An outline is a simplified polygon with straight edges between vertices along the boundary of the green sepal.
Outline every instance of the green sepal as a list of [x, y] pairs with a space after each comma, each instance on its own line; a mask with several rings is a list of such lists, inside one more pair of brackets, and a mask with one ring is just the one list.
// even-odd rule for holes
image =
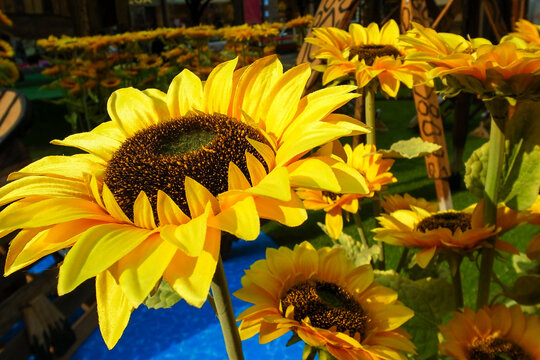
[[155, 309], [164, 308], [169, 308], [171, 307], [182, 299], [180, 295], [169, 285], [169, 283], [162, 279], [155, 291], [144, 300], [143, 304], [149, 308]]
[[291, 337], [289, 339], [286, 344], [287, 347], [291, 346], [303, 340], [295, 333], [297, 332], [293, 332]]
[[398, 299], [405, 305], [413, 310], [415, 314], [414, 317], [404, 324], [403, 328], [409, 332], [412, 337], [412, 342], [416, 345], [418, 353], [417, 359], [427, 359], [437, 354], [438, 350], [438, 325], [441, 324], [446, 315], [450, 314], [454, 308], [454, 304], [453, 287], [449, 282], [443, 279], [426, 278], [414, 281], [399, 275], [392, 270], [388, 271], [379, 271], [375, 270], [375, 281], [394, 290], [398, 293]]
[[383, 154], [384, 157], [413, 159], [431, 154], [441, 149], [441, 146], [437, 144], [423, 140], [419, 137], [415, 137], [405, 140], [401, 140], [394, 143], [391, 146], [389, 150], [383, 149], [378, 151]]
[[304, 347], [302, 356], [302, 360], [314, 360], [317, 353], [317, 349], [307, 344], [305, 344]]

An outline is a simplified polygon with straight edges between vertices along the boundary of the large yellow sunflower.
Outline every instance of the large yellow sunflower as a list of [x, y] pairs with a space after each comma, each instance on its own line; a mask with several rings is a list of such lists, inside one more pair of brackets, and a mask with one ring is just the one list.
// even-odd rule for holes
[[324, 156], [332, 156], [341, 161], [345, 162], [365, 177], [368, 191], [366, 192], [360, 189], [355, 193], [351, 193], [345, 194], [311, 189], [298, 191], [299, 196], [303, 199], [304, 206], [310, 210], [319, 210], [323, 209], [326, 213], [325, 218], [325, 223], [328, 233], [332, 238], [337, 239], [342, 232], [343, 228], [343, 217], [342, 210], [353, 214], [358, 211], [360, 198], [373, 197], [375, 191], [380, 191], [386, 185], [397, 181], [395, 177], [389, 171], [395, 160], [387, 159], [383, 159], [382, 154], [376, 152], [376, 147], [373, 145], [359, 144], [353, 150], [349, 144], [342, 146], [338, 140], [321, 148], [316, 154]]
[[361, 175], [344, 164], [329, 158], [300, 158], [314, 147], [343, 136], [364, 131], [364, 125], [349, 117], [331, 113], [354, 97], [352, 85], [316, 91], [306, 97], [301, 96], [310, 74], [309, 64], [301, 65], [283, 73], [281, 62], [275, 56], [262, 59], [248, 67], [235, 71], [236, 60], [220, 64], [204, 83], [190, 71], [184, 71], [173, 80], [166, 94], [156, 89], [141, 91], [131, 88], [116, 90], [108, 100], [108, 112], [111, 119], [89, 132], [72, 135], [54, 144], [76, 147], [88, 152], [71, 156], [48, 156], [9, 176], [12, 182], [0, 189], [0, 205], [9, 204], [0, 214], [0, 236], [22, 228], [12, 242], [6, 259], [5, 274], [10, 274], [59, 249], [70, 248], [59, 271], [58, 293], [65, 294], [95, 275], [100, 326], [106, 344], [111, 348], [117, 342], [129, 320], [131, 311], [139, 305], [163, 278], [190, 304], [199, 307], [205, 302], [219, 255], [221, 230], [247, 240], [258, 237], [260, 218], [274, 220], [289, 226], [300, 225], [306, 218], [306, 212], [292, 188], [297, 186], [321, 188], [337, 192], [352, 192], [365, 183]]
[[404, 353], [415, 353], [414, 345], [409, 341], [410, 337], [400, 326], [413, 316], [413, 311], [401, 304], [397, 299], [397, 294], [392, 290], [382, 286], [373, 281], [373, 272], [369, 264], [357, 267], [348, 259], [343, 249], [326, 247], [316, 250], [309, 242], [303, 242], [292, 250], [285, 247], [277, 249], [267, 249], [266, 258], [253, 264], [242, 279], [243, 288], [234, 293], [235, 296], [254, 305], [239, 315], [237, 319], [242, 321], [239, 328], [242, 339], [247, 339], [259, 333], [260, 343], [267, 343], [291, 331], [295, 333], [307, 344], [313, 347], [325, 348], [331, 354], [339, 360], [377, 359], [405, 359]]
[[404, 60], [405, 53], [399, 42], [399, 27], [393, 19], [383, 25], [381, 30], [376, 23], [371, 23], [367, 27], [357, 24], [351, 24], [348, 32], [340, 29], [331, 27], [323, 28], [313, 28], [313, 37], [307, 37], [305, 41], [316, 46], [312, 53], [314, 57], [326, 60], [327, 64], [324, 68], [323, 79], [323, 85], [342, 77], [351, 76], [355, 77], [358, 87], [362, 88], [368, 85], [376, 86], [378, 84], [383, 93], [396, 98], [401, 82], [409, 88], [415, 83], [425, 80], [425, 73], [428, 68], [425, 63]]
[[[460, 211], [453, 210], [432, 212], [412, 205], [412, 210], [397, 210], [388, 215], [383, 213], [378, 219], [380, 227], [373, 230], [375, 234], [374, 239], [394, 245], [403, 246], [422, 249], [415, 256], [416, 261], [420, 267], [426, 267], [438, 250], [449, 249], [458, 251], [474, 249], [482, 245], [483, 241], [496, 234], [495, 226], [483, 226], [482, 206], [477, 206]], [[510, 252], [517, 252], [514, 246], [498, 239], [495, 247]], [[499, 217], [497, 222], [504, 222], [503, 218]]]
[[458, 360], [508, 359], [523, 360], [540, 360], [540, 347], [538, 342], [540, 338], [540, 321], [537, 315], [524, 315], [519, 305], [515, 305], [509, 308], [501, 304], [497, 304], [491, 307], [485, 307], [476, 313], [469, 308], [465, 308], [464, 313], [454, 313], [454, 318], [449, 321], [448, 325], [441, 325], [440, 329], [444, 337], [444, 341], [439, 346], [440, 351], [444, 354]]

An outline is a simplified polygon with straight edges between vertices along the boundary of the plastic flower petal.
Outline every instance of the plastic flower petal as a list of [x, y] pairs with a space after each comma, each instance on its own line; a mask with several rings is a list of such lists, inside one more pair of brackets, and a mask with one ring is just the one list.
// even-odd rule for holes
[[166, 281], [185, 301], [200, 308], [205, 302], [220, 254], [221, 230], [247, 240], [253, 240], [259, 235], [261, 218], [277, 221], [289, 226], [299, 226], [306, 218], [306, 211], [294, 191], [297, 182], [343, 192], [365, 187], [365, 179], [325, 158], [318, 164], [329, 179], [316, 183], [321, 174], [307, 173], [294, 177], [294, 169], [305, 160], [303, 156], [314, 148], [341, 137], [365, 132], [365, 125], [349, 117], [334, 117], [332, 112], [355, 97], [353, 86], [338, 87], [324, 93], [326, 102], [319, 104], [320, 92], [301, 97], [310, 69], [305, 64], [285, 72], [276, 56], [260, 59], [248, 68], [236, 70], [236, 59], [216, 66], [205, 83], [187, 69], [173, 80], [166, 94], [153, 88], [142, 91], [132, 88], [116, 90], [109, 99], [107, 109], [111, 119], [89, 132], [75, 134], [53, 143], [78, 148], [87, 153], [71, 156], [51, 156], [37, 161], [10, 176], [11, 182], [0, 189], [0, 206], [7, 205], [0, 213], [0, 236], [19, 230], [7, 254], [5, 274], [10, 274], [55, 251], [70, 248], [59, 271], [58, 292], [63, 294], [71, 291], [84, 281], [96, 277], [98, 309], [103, 335], [108, 347], [114, 347], [128, 322], [131, 311], [145, 301], [162, 281]]
[[364, 176], [368, 190], [366, 193], [342, 193], [329, 191], [311, 190], [299, 190], [298, 193], [303, 200], [306, 209], [313, 210], [324, 210], [326, 214], [325, 217], [325, 223], [328, 233], [332, 238], [337, 239], [342, 232], [343, 228], [343, 217], [342, 210], [353, 214], [357, 212], [359, 207], [358, 199], [366, 197], [372, 197], [376, 191], [381, 191], [385, 185], [398, 181], [389, 170], [395, 160], [387, 159], [383, 159], [382, 154], [376, 152], [376, 147], [373, 145], [360, 144], [353, 149], [347, 144], [343, 147], [339, 142], [335, 142], [322, 147], [317, 154], [326, 154], [344, 162]]
[[307, 242], [303, 242], [292, 250], [284, 247], [277, 249], [267, 249], [266, 259], [255, 262], [242, 279], [243, 287], [233, 295], [253, 305], [238, 316], [238, 320], [242, 321], [239, 328], [241, 337], [246, 339], [258, 334], [260, 343], [267, 343], [291, 331], [298, 335], [307, 345], [325, 348], [331, 355], [340, 360], [347, 359], [406, 359], [405, 353], [415, 353], [414, 345], [409, 341], [410, 337], [400, 326], [413, 316], [413, 312], [398, 301], [395, 292], [374, 282], [372, 268], [368, 265], [357, 267], [347, 259], [344, 249], [325, 247], [317, 250]]
[[468, 308], [462, 313], [454, 313], [454, 318], [449, 321], [447, 325], [441, 325], [440, 330], [445, 340], [439, 345], [440, 352], [457, 360], [506, 358], [517, 359], [540, 359], [540, 348], [537, 343], [540, 336], [540, 318], [536, 315], [524, 315], [519, 305], [515, 305], [509, 308], [501, 304], [497, 304], [490, 307], [485, 307], [476, 312]]

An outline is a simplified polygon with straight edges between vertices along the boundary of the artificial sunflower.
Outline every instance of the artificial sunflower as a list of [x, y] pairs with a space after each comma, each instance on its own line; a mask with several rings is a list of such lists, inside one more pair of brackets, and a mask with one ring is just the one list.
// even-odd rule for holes
[[432, 213], [436, 212], [438, 209], [438, 203], [434, 202], [430, 202], [423, 198], [415, 198], [410, 195], [406, 193], [403, 196], [398, 194], [386, 195], [382, 198], [381, 203], [380, 203], [383, 210], [388, 214], [398, 210], [412, 210], [412, 206], [424, 209]]
[[297, 335], [309, 346], [326, 349], [330, 354], [340, 360], [365, 359], [406, 359], [404, 353], [415, 353], [415, 346], [409, 341], [410, 336], [400, 326], [413, 316], [413, 311], [399, 303], [396, 292], [373, 281], [373, 272], [370, 264], [356, 267], [347, 257], [343, 249], [325, 247], [317, 250], [308, 242], [304, 242], [291, 249], [284, 247], [277, 249], [266, 249], [266, 259], [255, 262], [242, 279], [243, 288], [235, 292], [235, 296], [254, 305], [237, 316], [241, 322], [239, 329], [242, 339], [247, 339], [259, 333], [259, 343], [267, 343], [291, 331]]
[[392, 97], [396, 97], [402, 83], [410, 88], [416, 83], [425, 80], [425, 72], [428, 68], [426, 63], [404, 60], [405, 51], [399, 44], [399, 28], [395, 20], [390, 20], [379, 29], [378, 24], [372, 23], [365, 27], [359, 24], [351, 24], [348, 32], [337, 28], [329, 27], [312, 29], [313, 37], [307, 37], [305, 41], [317, 46], [312, 52], [312, 56], [326, 60], [327, 65], [317, 69], [323, 71], [323, 84], [348, 76], [355, 76], [358, 87], [362, 88], [369, 85], [375, 88], [379, 85], [382, 92]]
[[235, 71], [237, 60], [218, 65], [205, 83], [186, 69], [173, 80], [166, 94], [153, 88], [143, 91], [130, 88], [116, 90], [108, 100], [107, 109], [111, 119], [88, 132], [73, 135], [52, 144], [76, 147], [88, 153], [69, 156], [48, 156], [9, 176], [12, 181], [0, 189], [0, 206], [8, 204], [0, 213], [0, 237], [21, 229], [12, 242], [6, 258], [5, 275], [10, 274], [59, 249], [70, 248], [59, 271], [58, 294], [66, 294], [89, 278], [96, 277], [98, 311], [101, 331], [109, 348], [113, 347], [127, 325], [132, 310], [140, 305], [163, 278], [189, 304], [199, 307], [205, 303], [219, 255], [221, 230], [247, 240], [254, 240], [259, 234], [260, 218], [275, 220], [288, 226], [300, 225], [306, 218], [306, 212], [291, 187], [317, 187], [338, 192], [348, 192], [363, 184], [363, 180], [355, 171], [332, 159], [301, 158], [314, 147], [343, 136], [365, 131], [363, 124], [351, 118], [331, 112], [355, 97], [350, 86], [321, 90], [302, 98], [302, 92], [310, 74], [309, 64], [301, 65], [283, 73], [282, 63], [274, 56], [259, 60], [249, 67]]
[[445, 340], [439, 345], [440, 352], [458, 360], [510, 359], [515, 360], [535, 360], [540, 359], [540, 346], [537, 345], [540, 338], [540, 321], [538, 315], [524, 315], [519, 305], [515, 305], [509, 308], [501, 304], [497, 304], [490, 307], [485, 307], [476, 312], [466, 307], [463, 313], [455, 312], [454, 317], [448, 324], [439, 327]]
[[[422, 249], [414, 256], [418, 265], [425, 268], [438, 250], [448, 249], [458, 251], [462, 250], [466, 251], [480, 247], [485, 240], [497, 234], [496, 226], [484, 226], [482, 206], [477, 206], [460, 211], [452, 210], [433, 212], [412, 205], [412, 210], [399, 210], [377, 217], [380, 227], [372, 230], [375, 234], [374, 239], [395, 245]], [[515, 247], [497, 238], [495, 246], [499, 249], [510, 252], [517, 253]], [[504, 221], [500, 216], [497, 221]]]
[[[455, 40], [451, 42], [444, 40], [440, 34], [433, 34], [434, 30], [424, 31], [417, 31], [422, 28], [416, 23], [415, 30], [402, 37], [402, 41], [407, 42], [411, 45], [406, 59], [426, 62], [432, 67], [428, 74], [429, 79], [439, 78], [443, 81], [444, 87], [440, 92], [447, 96], [455, 96], [463, 91], [475, 94], [482, 100], [491, 100], [497, 98], [505, 98], [511, 105], [515, 105], [517, 100], [538, 100], [540, 85], [540, 58], [533, 52], [520, 48], [515, 42], [507, 41], [494, 45], [486, 39], [479, 38], [472, 42]], [[444, 45], [438, 45], [437, 40]], [[425, 51], [432, 46], [431, 51]], [[451, 46], [457, 47], [452, 50]]]
[[328, 233], [332, 238], [337, 239], [343, 230], [343, 215], [342, 210], [353, 214], [358, 211], [360, 198], [373, 197], [376, 191], [381, 191], [385, 185], [398, 181], [389, 171], [395, 160], [387, 159], [383, 159], [382, 154], [376, 152], [376, 147], [373, 145], [359, 144], [353, 150], [349, 144], [343, 146], [337, 141], [322, 147], [317, 154], [327, 156], [331, 155], [340, 160], [345, 162], [364, 176], [366, 180], [367, 192], [358, 191], [357, 193], [344, 194], [326, 191], [314, 190], [302, 190], [298, 191], [299, 196], [303, 199], [305, 209], [316, 210], [324, 209], [325, 213], [325, 223]]

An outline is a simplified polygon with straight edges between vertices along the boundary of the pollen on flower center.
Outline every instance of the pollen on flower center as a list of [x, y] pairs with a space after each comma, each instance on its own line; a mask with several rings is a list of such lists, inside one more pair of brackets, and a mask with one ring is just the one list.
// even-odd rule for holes
[[471, 222], [472, 216], [469, 214], [463, 212], [451, 211], [436, 214], [425, 218], [416, 225], [416, 230], [423, 232], [440, 228], [445, 228], [449, 229], [454, 234], [458, 228], [463, 232], [471, 228]]
[[520, 346], [508, 340], [500, 338], [486, 338], [482, 339], [479, 339], [473, 343], [469, 350], [469, 359], [474, 360], [494, 360], [498, 359], [525, 360], [532, 360], [532, 357]]
[[362, 340], [365, 335], [368, 319], [361, 306], [348, 291], [333, 283], [311, 279], [299, 283], [290, 288], [281, 299], [281, 304], [284, 312], [291, 304], [294, 308], [294, 320], [299, 321], [309, 318], [311, 325], [323, 329], [328, 329], [335, 327], [338, 332], [347, 332], [352, 336], [358, 333]]
[[367, 65], [373, 65], [374, 61], [376, 57], [391, 56], [397, 58], [402, 55], [398, 49], [391, 45], [364, 44], [366, 45], [359, 45], [351, 47], [349, 54], [349, 60], [352, 60], [356, 56], [358, 56], [358, 60], [364, 60]]
[[140, 192], [144, 191], [150, 200], [156, 216], [157, 191], [162, 189], [185, 213], [189, 214], [184, 187], [184, 180], [186, 176], [193, 178], [207, 188], [214, 196], [228, 190], [228, 170], [230, 161], [236, 164], [247, 178], [250, 179], [245, 157], [246, 150], [254, 155], [262, 164], [267, 166], [262, 157], [247, 140], [247, 138], [261, 142], [268, 143], [258, 130], [227, 116], [219, 114], [194, 114], [155, 125], [140, 131], [126, 140], [113, 155], [107, 166], [104, 181], [110, 189], [119, 205], [129, 218], [133, 218], [133, 204]]

